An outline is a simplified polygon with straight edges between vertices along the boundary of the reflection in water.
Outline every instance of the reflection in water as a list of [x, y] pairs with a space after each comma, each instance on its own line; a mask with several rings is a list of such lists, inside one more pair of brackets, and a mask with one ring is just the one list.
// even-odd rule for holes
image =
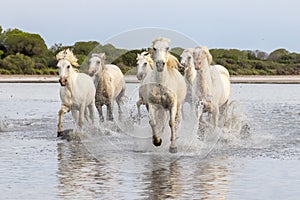
[[95, 160], [82, 144], [73, 141], [67, 142], [63, 142], [58, 143], [58, 170], [57, 174], [59, 181], [58, 190], [59, 188], [59, 197], [76, 199], [85, 198], [118, 199], [132, 199], [136, 198], [155, 199], [209, 199], [213, 198], [218, 199], [226, 199], [228, 188], [227, 167], [223, 164], [225, 159], [212, 159], [200, 160], [196, 157], [182, 157], [174, 161], [174, 160], [158, 155], [145, 155], [139, 156], [139, 162], [134, 163], [135, 172], [126, 171], [127, 164], [120, 165], [120, 157], [114, 156], [103, 156], [103, 160]]
[[213, 162], [214, 164], [209, 163], [208, 160], [197, 160], [197, 158], [190, 157], [188, 158], [182, 158], [169, 164], [169, 168], [167, 169], [164, 168], [156, 169], [155, 165], [161, 161], [152, 158], [152, 163], [154, 167], [152, 171], [145, 173], [145, 178], [144, 183], [149, 183], [145, 190], [149, 199], [226, 199], [228, 191], [228, 181], [227, 176], [228, 172], [227, 167], [221, 164], [220, 160], [214, 160]]

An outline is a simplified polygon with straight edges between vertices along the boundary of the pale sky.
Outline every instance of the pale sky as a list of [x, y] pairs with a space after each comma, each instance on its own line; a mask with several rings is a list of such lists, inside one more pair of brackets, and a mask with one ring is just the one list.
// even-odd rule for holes
[[[277, 48], [285, 48], [292, 52], [300, 52], [300, 1], [296, 0], [250, 0], [246, 1], [240, 0], [183, 0], [179, 1], [173, 0], [101, 0], [0, 0], [0, 24], [4, 29], [11, 28], [18, 28], [26, 32], [37, 33], [41, 35], [49, 47], [56, 43], [61, 43], [65, 45], [72, 45], [78, 41], [85, 41], [96, 40], [102, 44], [113, 41], [115, 37], [130, 32], [132, 36], [125, 41], [129, 46], [134, 48], [137, 41], [143, 41], [146, 48], [151, 45], [151, 40], [164, 32], [155, 32], [161, 29], [178, 34], [185, 38], [190, 38], [191, 43], [184, 40], [179, 42], [172, 38], [171, 45], [181, 44], [186, 48], [194, 45], [205, 45], [211, 48], [237, 48], [243, 50], [262, 50], [269, 53]], [[145, 32], [135, 32], [148, 27], [150, 38], [153, 31], [153, 38], [143, 40]], [[140, 42], [135, 48], [140, 48]]]

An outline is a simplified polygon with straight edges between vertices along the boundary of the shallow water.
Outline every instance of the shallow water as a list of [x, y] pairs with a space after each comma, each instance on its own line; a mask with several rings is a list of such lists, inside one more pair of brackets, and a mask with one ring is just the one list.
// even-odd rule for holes
[[[152, 146], [150, 129], [145, 116], [139, 126], [128, 115], [135, 115], [136, 84], [128, 84], [126, 106], [127, 110], [126, 123], [107, 123], [96, 126], [89, 124], [78, 134], [80, 139], [64, 140], [56, 137], [57, 123], [57, 115], [60, 105], [57, 84], [9, 84], [1, 83], [0, 88], [0, 111], [2, 112], [0, 122], [0, 199], [142, 199], [297, 199], [300, 195], [300, 161], [300, 84], [232, 84], [231, 101], [236, 101], [232, 105], [228, 119], [229, 125], [199, 140], [195, 119], [187, 117], [183, 122], [178, 140], [178, 153], [174, 155], [168, 152], [169, 129], [163, 137], [163, 146], [158, 148]], [[75, 128], [69, 112], [64, 119], [64, 129]], [[185, 105], [185, 112], [189, 113], [189, 108]]]

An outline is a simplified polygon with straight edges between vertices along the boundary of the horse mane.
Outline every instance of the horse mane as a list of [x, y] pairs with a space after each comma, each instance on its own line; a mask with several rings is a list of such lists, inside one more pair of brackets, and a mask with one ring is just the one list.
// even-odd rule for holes
[[177, 69], [178, 71], [180, 63], [179, 62], [177, 58], [168, 52], [167, 59], [167, 65], [168, 69], [173, 68]]
[[77, 62], [78, 59], [76, 57], [70, 49], [66, 49], [61, 51], [56, 55], [56, 59], [59, 60], [64, 59], [68, 60], [71, 64], [73, 66], [77, 67], [80, 65]]

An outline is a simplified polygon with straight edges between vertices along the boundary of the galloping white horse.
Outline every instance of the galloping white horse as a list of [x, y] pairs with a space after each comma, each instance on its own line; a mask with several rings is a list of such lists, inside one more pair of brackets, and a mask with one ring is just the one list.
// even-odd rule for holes
[[[212, 57], [207, 47], [205, 46], [198, 46], [192, 51], [193, 55], [194, 63], [195, 70], [190, 70], [188, 73], [194, 74], [196, 70], [196, 76], [191, 74], [189, 80], [194, 82], [193, 84], [197, 92], [198, 89], [200, 99], [204, 104], [203, 111], [212, 114], [213, 126], [219, 126], [219, 117], [220, 109], [222, 113], [226, 110], [229, 97], [230, 93], [230, 78], [228, 70], [224, 67], [220, 65], [210, 65], [212, 61]], [[193, 62], [190, 62], [192, 67]], [[202, 121], [202, 114], [201, 119]]]
[[96, 92], [95, 101], [96, 107], [99, 113], [100, 120], [103, 122], [104, 118], [102, 110], [102, 106], [105, 105], [107, 106], [107, 119], [113, 122], [113, 109], [114, 101], [116, 101], [118, 105], [119, 120], [122, 120], [122, 116], [123, 114], [122, 109], [123, 99], [125, 92], [125, 81], [124, 76], [118, 66], [110, 64], [105, 65], [104, 62], [106, 57], [104, 53], [98, 53], [100, 54], [93, 53], [89, 61], [89, 65], [88, 74], [94, 78], [94, 82], [96, 87]]
[[158, 126], [159, 122], [165, 119], [161, 119], [165, 115], [160, 115], [161, 111], [169, 111], [169, 124], [171, 131], [171, 144], [169, 150], [172, 154], [177, 152], [176, 140], [176, 136], [181, 119], [181, 114], [182, 106], [186, 93], [186, 84], [184, 78], [177, 69], [179, 65], [178, 60], [168, 52], [169, 48], [169, 39], [159, 37], [153, 41], [152, 47], [154, 64], [154, 68], [145, 78], [142, 84], [139, 89], [140, 95], [143, 102], [149, 106], [150, 125], [152, 129], [153, 139], [153, 144], [156, 146], [161, 146], [162, 140], [158, 134], [159, 127]]
[[[142, 84], [144, 79], [153, 69], [153, 61], [151, 57], [151, 54], [148, 54], [148, 52], [142, 52], [141, 54], [137, 54], [137, 75], [137, 79], [141, 81]], [[139, 99], [136, 104], [137, 105], [138, 115], [138, 122], [140, 123], [141, 114], [140, 110], [140, 106], [144, 104], [145, 104], [142, 99], [141, 96], [141, 94], [139, 94]]]
[[[60, 52], [56, 55], [58, 62], [57, 66], [59, 69], [59, 81], [61, 85], [60, 90], [60, 97], [62, 102], [60, 112], [59, 110], [58, 133], [58, 138], [62, 133], [62, 118], [65, 113], [71, 111], [74, 118], [78, 123], [79, 127], [83, 127], [83, 119], [88, 107], [90, 115], [90, 119], [94, 122], [95, 90], [92, 78], [86, 74], [82, 73], [78, 73], [78, 70], [73, 68], [73, 66], [78, 67], [77, 59], [69, 49], [67, 49]], [[77, 112], [79, 109], [79, 118], [78, 120]]]

